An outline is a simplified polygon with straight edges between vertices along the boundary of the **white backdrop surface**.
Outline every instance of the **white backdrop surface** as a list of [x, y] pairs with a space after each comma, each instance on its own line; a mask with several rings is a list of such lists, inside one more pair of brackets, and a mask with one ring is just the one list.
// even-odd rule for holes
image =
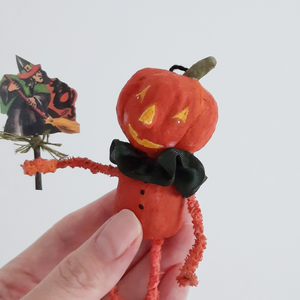
[[[300, 64], [299, 19], [300, 9], [298, 0], [276, 1], [265, 0], [241, 1], [234, 0], [188, 1], [57, 1], [8, 1], [0, 0], [1, 19], [0, 74], [17, 74], [16, 54], [35, 64], [40, 64], [50, 77], [57, 77], [78, 91], [77, 120], [81, 125], [81, 133], [73, 135], [59, 134], [51, 135], [51, 142], [62, 142], [61, 151], [70, 155], [85, 157], [108, 165], [109, 144], [115, 138], [127, 141], [117, 122], [115, 108], [119, 92], [126, 82], [137, 70], [147, 67], [167, 69], [174, 64], [189, 66], [207, 56], [214, 55], [218, 62], [217, 67], [201, 80], [202, 85], [212, 93], [218, 103], [220, 117], [216, 132], [210, 142], [196, 154], [205, 166], [209, 179], [196, 194], [204, 216], [204, 224], [208, 245], [197, 273], [200, 281], [198, 288], [192, 288], [188, 299], [224, 300], [281, 299], [300, 299], [299, 176], [299, 112], [300, 108], [299, 75]], [[116, 187], [118, 180], [79, 169], [67, 169], [43, 176], [43, 191], [34, 191], [34, 178], [23, 175], [20, 165], [26, 159], [32, 159], [33, 153], [14, 155], [15, 147], [12, 142], [0, 140], [0, 267], [28, 246], [63, 216], [87, 204]], [[7, 116], [0, 114], [0, 127], [4, 126]], [[50, 158], [48, 154], [42, 153], [43, 158]]]

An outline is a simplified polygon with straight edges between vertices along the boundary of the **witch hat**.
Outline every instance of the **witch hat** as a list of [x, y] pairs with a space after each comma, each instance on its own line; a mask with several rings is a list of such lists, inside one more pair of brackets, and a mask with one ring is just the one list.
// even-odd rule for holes
[[16, 55], [16, 59], [20, 74], [19, 72], [18, 76], [19, 78], [24, 79], [30, 78], [32, 76], [42, 67], [38, 64], [39, 65], [34, 65], [26, 60]]

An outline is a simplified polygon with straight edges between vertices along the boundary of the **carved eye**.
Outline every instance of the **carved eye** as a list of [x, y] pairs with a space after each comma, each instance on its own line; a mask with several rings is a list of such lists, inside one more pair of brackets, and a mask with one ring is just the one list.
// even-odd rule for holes
[[186, 107], [186, 108], [174, 116], [173, 118], [176, 118], [180, 120], [181, 122], [182, 120], [184, 124], [185, 123], [189, 112], [189, 107]]
[[141, 102], [143, 102], [143, 100], [147, 92], [147, 91], [150, 87], [150, 85], [148, 86], [141, 91], [140, 93], [136, 94], [137, 99], [141, 99]]
[[154, 103], [153, 105], [147, 108], [142, 114], [139, 119], [139, 121], [140, 121], [145, 124], [149, 125], [152, 124], [153, 119], [155, 114], [156, 106]]

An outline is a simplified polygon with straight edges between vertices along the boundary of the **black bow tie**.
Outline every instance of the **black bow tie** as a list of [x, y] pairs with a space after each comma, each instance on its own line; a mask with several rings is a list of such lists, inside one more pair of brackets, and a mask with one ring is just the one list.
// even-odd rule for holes
[[130, 144], [114, 139], [110, 148], [110, 161], [118, 166], [120, 172], [126, 176], [137, 180], [162, 186], [167, 186], [174, 184], [175, 188], [179, 191], [181, 195], [185, 198], [192, 196], [207, 179], [203, 165], [194, 155], [189, 152], [175, 148], [169, 148], [163, 151], [156, 159], [148, 157], [147, 154], [135, 148]]

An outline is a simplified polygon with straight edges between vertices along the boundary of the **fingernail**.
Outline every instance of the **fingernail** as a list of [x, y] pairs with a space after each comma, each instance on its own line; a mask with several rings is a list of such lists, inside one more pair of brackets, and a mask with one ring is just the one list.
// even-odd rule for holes
[[131, 245], [140, 234], [142, 230], [141, 225], [134, 213], [128, 210], [123, 210], [116, 215], [115, 215], [107, 225], [101, 232], [96, 239], [96, 247], [102, 260], [107, 261], [111, 261], [115, 260], [121, 256]]

